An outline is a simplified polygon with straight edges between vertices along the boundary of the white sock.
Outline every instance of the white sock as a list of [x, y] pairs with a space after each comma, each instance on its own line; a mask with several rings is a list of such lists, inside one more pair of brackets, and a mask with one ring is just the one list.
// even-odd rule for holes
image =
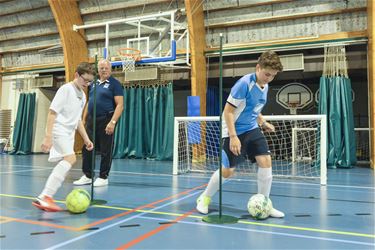
[[39, 197], [41, 198], [45, 196], [46, 195], [52, 197], [54, 196], [57, 191], [61, 186], [67, 174], [71, 167], [70, 163], [64, 160], [62, 160], [55, 166], [47, 180], [47, 181], [43, 190]]
[[258, 167], [257, 181], [258, 187], [258, 193], [262, 194], [267, 197], [269, 197], [271, 189], [272, 181], [272, 169], [271, 167], [267, 168], [264, 168]]
[[[215, 172], [212, 176], [204, 192], [203, 191], [203, 195], [211, 197], [219, 190], [219, 179], [220, 171], [219, 169], [215, 171]], [[223, 184], [226, 179], [227, 178], [222, 177], [222, 182]]]

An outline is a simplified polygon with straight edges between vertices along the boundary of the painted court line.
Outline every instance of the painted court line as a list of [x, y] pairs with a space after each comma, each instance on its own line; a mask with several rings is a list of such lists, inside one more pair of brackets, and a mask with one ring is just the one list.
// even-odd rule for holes
[[66, 226], [50, 223], [40, 221], [36, 221], [32, 220], [22, 219], [6, 217], [2, 216], [2, 218], [8, 219], [10, 221], [19, 222], [29, 224], [44, 226], [56, 228], [61, 229], [65, 229], [75, 231], [79, 231], [78, 229], [74, 227]]
[[[165, 174], [151, 173], [133, 172], [113, 170], [111, 172], [123, 175], [139, 175], [143, 176], [172, 177], [175, 175], [171, 174]], [[277, 179], [273, 181], [273, 184], [289, 184], [305, 186], [311, 186], [319, 188], [321, 187], [321, 184], [317, 183], [310, 183], [295, 181], [287, 181], [277, 180]], [[327, 184], [326, 187], [331, 187], [357, 189], [366, 189], [375, 190], [375, 187], [369, 186], [336, 185], [334, 184]], [[178, 177], [181, 178], [188, 178], [201, 179], [205, 179], [209, 180], [212, 176], [206, 176], [191, 174], [193, 175], [182, 175]], [[232, 179], [231, 178], [232, 184], [239, 182], [246, 182], [255, 183], [258, 181], [255, 179], [246, 179], [236, 178], [236, 177]]]
[[29, 168], [27, 169], [34, 168], [38, 168], [49, 169], [53, 169], [54, 167], [55, 166], [39, 165], [32, 165], [16, 164], [6, 164], [8, 165], [4, 166], [4, 169], [9, 168], [14, 168], [12, 167], [19, 168]]
[[106, 222], [117, 218], [122, 217], [131, 213], [137, 212], [139, 210], [145, 208], [154, 207], [155, 205], [163, 202], [177, 197], [183, 195], [187, 194], [195, 190], [200, 189], [206, 186], [206, 184], [200, 186], [198, 186], [173, 195], [159, 200], [153, 202], [130, 210], [101, 220], [91, 223], [88, 224], [81, 227], [79, 228], [82, 230], [86, 229], [86, 228], [95, 226]]
[[[286, 225], [261, 222], [253, 221], [239, 220], [238, 223], [242, 224], [246, 224], [260, 226], [275, 228], [289, 229], [293, 230], [308, 231], [322, 233], [336, 234], [352, 236], [361, 237], [371, 238], [375, 238], [375, 234], [370, 234], [354, 232], [346, 231], [331, 230], [316, 228], [302, 227]], [[158, 211], [145, 210], [139, 209], [141, 210], [137, 210], [137, 212], [145, 212], [151, 214], [170, 216], [178, 217], [182, 215], [181, 213], [166, 212]], [[132, 210], [129, 208], [125, 208], [117, 207], [102, 205], [96, 205], [96, 207], [107, 208], [111, 209], [124, 210]], [[202, 219], [202, 216], [198, 215], [189, 215], [189, 219], [190, 218]]]
[[[337, 242], [348, 243], [353, 244], [374, 246], [374, 244], [365, 242], [344, 240], [329, 238], [310, 236], [295, 234], [283, 233], [266, 231], [262, 230], [248, 229], [226, 226], [211, 224], [200, 222], [193, 222], [181, 221], [180, 223], [209, 226], [210, 227], [217, 227], [231, 229], [241, 231], [256, 232], [270, 234], [285, 236], [300, 238], [323, 240]], [[201, 192], [199, 191], [193, 193], [174, 201], [168, 203], [151, 210], [133, 216], [120, 221], [101, 228], [100, 229], [80, 236], [53, 246], [46, 249], [56, 249], [67, 245], [95, 234], [113, 227], [119, 224], [124, 223], [131, 220], [136, 218], [140, 218], [144, 217], [144, 215], [148, 214], [152, 214], [153, 211], [157, 210], [170, 205], [188, 198], [197, 194]], [[163, 220], [163, 219], [148, 217], [146, 218], [157, 220]], [[189, 217], [202, 217], [200, 216], [186, 216]], [[375, 235], [370, 235], [373, 237]]]
[[4, 224], [5, 223], [14, 221], [16, 219], [8, 217], [0, 216], [0, 224]]
[[[133, 246], [146, 239], [154, 235], [163, 230], [164, 230], [173, 225], [173, 223], [168, 223], [170, 224], [163, 224], [163, 225], [158, 227], [153, 230], [149, 231], [148, 233], [144, 234], [137, 238], [127, 243], [120, 246], [121, 247], [116, 248], [116, 250], [120, 250], [127, 249], [132, 246]], [[182, 220], [190, 215], [197, 210], [195, 209], [192, 210], [178, 217], [172, 221], [169, 222], [177, 222]]]
[[[165, 174], [151, 173], [133, 172], [113, 170], [111, 172], [123, 175], [139, 175], [143, 176], [172, 177], [175, 175], [171, 174]], [[277, 180], [277, 178], [276, 177], [272, 184], [289, 184], [305, 186], [311, 186], [319, 188], [321, 187], [321, 184], [317, 183], [309, 183], [297, 181], [287, 181]], [[331, 184], [327, 184], [326, 187], [348, 188], [351, 189], [366, 189], [375, 190], [375, 187], [371, 186], [363, 186], [343, 185]], [[181, 178], [188, 178], [201, 179], [205, 179], [209, 180], [212, 176], [193, 175], [195, 174], [191, 175], [182, 175], [178, 177]], [[258, 181], [255, 179], [243, 179], [235, 177], [231, 179], [232, 183], [232, 184], [238, 182], [246, 182], [255, 183]], [[73, 170], [77, 170], [79, 169], [75, 169]]]
[[[135, 212], [143, 208], [154, 207], [154, 205], [158, 204], [165, 201], [175, 198], [182, 195], [187, 194], [193, 191], [201, 188], [205, 186], [206, 186], [206, 184], [204, 185], [198, 186], [173, 195], [153, 202], [149, 204], [144, 205], [137, 208], [131, 209], [125, 212], [117, 214], [113, 216], [97, 221], [88, 224], [77, 228], [76, 227], [72, 227], [60, 225], [52, 223], [41, 222], [39, 221], [29, 220], [14, 218], [6, 217], [2, 217], [4, 218], [18, 222], [21, 222], [29, 224], [45, 226], [57, 228], [61, 229], [65, 229], [75, 231], [87, 230], [88, 228], [92, 228], [92, 227], [106, 222], [117, 218], [122, 217]], [[12, 195], [1, 194], [0, 196], [11, 197], [31, 199], [34, 199], [31, 197], [24, 197], [20, 196]], [[65, 202], [59, 201], [59, 203], [63, 203]]]
[[[49, 247], [50, 250], [59, 248], [67, 245], [72, 243], [103, 231], [113, 227], [119, 224], [125, 223], [126, 222], [139, 217], [148, 213], [149, 212], [144, 212], [122, 220], [103, 227], [98, 230], [88, 233], [72, 239], [53, 246]], [[165, 207], [183, 200], [191, 197], [201, 192], [202, 191], [197, 191], [195, 192], [187, 195], [179, 199], [170, 202], [150, 210], [151, 211], [157, 210]]]
[[[152, 176], [172, 177], [175, 175], [171, 174], [163, 174], [151, 173], [133, 172], [114, 170], [111, 171], [111, 172], [120, 174], [129, 175], [129, 174], [133, 175]], [[294, 181], [290, 181], [290, 182], [278, 180], [277, 181], [276, 177], [272, 184], [289, 184], [305, 186], [312, 186], [320, 188], [322, 186], [318, 183], [310, 183]], [[375, 192], [375, 187], [371, 186], [363, 186], [343, 185], [331, 184], [327, 184], [326, 187], [344, 188], [353, 189], [363, 189], [374, 190]], [[186, 176], [182, 175], [178, 177], [181, 178], [185, 178], [206, 179], [210, 179], [211, 176], [186, 175]], [[256, 182], [256, 180], [254, 179], [247, 179], [233, 178], [231, 183], [233, 184], [237, 182]], [[53, 167], [47, 166], [42, 166], [37, 165], [32, 167], [34, 168], [53, 169]], [[16, 164], [12, 165], [7, 166], [22, 167], [26, 168], [25, 167], [29, 168], [31, 167], [27, 165]], [[74, 168], [70, 170], [73, 171], [82, 171], [79, 169], [74, 169]], [[94, 172], [98, 173], [98, 169]], [[33, 170], [29, 170], [27, 171], [31, 171]]]
[[[285, 236], [297, 238], [317, 239], [318, 240], [331, 241], [345, 243], [360, 245], [373, 246], [375, 246], [375, 244], [366, 242], [356, 241], [338, 239], [325, 237], [321, 237], [311, 236], [299, 234], [295, 234], [276, 232], [260, 230], [255, 229], [243, 228], [236, 227], [224, 225], [214, 224], [199, 222], [180, 221], [179, 223], [184, 224], [198, 225], [202, 226], [215, 227], [219, 228], [235, 230], [240, 231], [254, 232], [275, 235]], [[159, 218], [144, 216], [139, 217], [141, 218], [150, 220], [163, 221], [167, 221], [167, 220]]]
[[51, 169], [43, 168], [39, 168], [37, 169], [21, 170], [10, 171], [6, 172], [0, 172], [0, 174], [8, 174], [12, 173], [27, 172], [31, 172], [42, 171], [49, 170]]
[[[276, 228], [290, 229], [292, 230], [309, 231], [323, 233], [335, 234], [353, 236], [360, 237], [375, 238], [375, 234], [370, 234], [354, 232], [346, 231], [330, 230], [317, 228], [303, 227], [294, 226], [277, 224], [267, 223], [252, 221], [239, 220], [238, 223], [245, 224]], [[150, 210], [137, 209], [135, 212], [141, 213], [158, 214], [158, 215], [173, 216], [177, 217], [183, 215], [179, 213], [166, 212]], [[105, 208], [119, 210], [132, 211], [136, 209], [119, 207], [103, 205], [95, 205], [92, 207]], [[18, 196], [16, 195], [0, 194], [0, 198], [2, 196], [16, 198], [30, 199], [34, 199], [34, 197]], [[193, 218], [202, 219], [202, 216], [196, 215], [190, 215], [189, 218]], [[143, 208], [154, 207], [149, 204], [145, 204]], [[83, 228], [89, 226], [87, 225], [80, 227]], [[63, 203], [61, 200], [56, 202]], [[14, 218], [6, 217], [13, 220]], [[36, 220], [34, 224], [37, 224]], [[52, 227], [55, 224], [51, 224]], [[59, 226], [61, 225], [56, 225]]]
[[353, 232], [330, 230], [315, 228], [301, 227], [284, 225], [276, 224], [270, 224], [255, 222], [245, 221], [241, 220], [240, 223], [247, 224], [255, 225], [259, 225], [277, 228], [291, 229], [293, 230], [308, 231], [322, 233], [328, 233], [333, 234], [344, 235], [362, 237], [371, 238], [375, 238], [375, 234], [368, 234]]

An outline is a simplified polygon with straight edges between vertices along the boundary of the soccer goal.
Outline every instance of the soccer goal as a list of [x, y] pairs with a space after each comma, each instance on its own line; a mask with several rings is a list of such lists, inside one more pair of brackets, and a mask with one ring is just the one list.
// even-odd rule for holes
[[[266, 120], [275, 126], [276, 132], [263, 132], [266, 138], [271, 152], [272, 160], [273, 176], [278, 177], [292, 178], [315, 179], [320, 180], [321, 185], [326, 185], [327, 180], [326, 159], [326, 115], [281, 115], [279, 116], [264, 116]], [[192, 172], [206, 173], [210, 173], [218, 169], [219, 163], [219, 145], [220, 130], [219, 117], [175, 117], [174, 128], [174, 146], [173, 169], [173, 174], [180, 174]], [[255, 175], [257, 171], [256, 163], [252, 163], [249, 158], [245, 162], [236, 168], [236, 172], [242, 175]]]

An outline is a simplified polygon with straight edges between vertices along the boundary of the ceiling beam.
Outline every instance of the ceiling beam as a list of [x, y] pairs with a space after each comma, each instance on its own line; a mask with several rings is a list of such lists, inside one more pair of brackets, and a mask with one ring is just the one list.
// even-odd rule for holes
[[82, 16], [85, 16], [93, 14], [96, 15], [99, 13], [108, 13], [109, 15], [114, 11], [122, 10], [126, 10], [143, 7], [158, 6], [163, 3], [171, 3], [171, 0], [151, 0], [153, 1], [145, 0], [142, 0], [138, 1], [132, 1], [134, 2], [126, 1], [119, 1], [111, 3], [108, 3], [100, 5], [100, 1], [97, 1], [98, 5], [94, 5], [90, 4], [89, 6], [82, 6], [81, 10]]
[[[64, 55], [65, 77], [66, 82], [73, 81], [76, 68], [79, 63], [84, 61], [88, 61], [88, 50], [86, 40], [85, 42], [84, 30], [74, 31], [73, 29], [73, 25], [83, 25], [83, 22], [78, 5], [76, 0], [67, 0], [63, 1], [57, 0], [48, 0], [50, 6], [54, 17], [56, 22], [57, 28], [59, 32], [63, 50]], [[77, 152], [81, 150], [83, 145], [83, 141], [81, 137], [76, 132], [74, 150]]]
[[27, 5], [23, 5], [24, 9], [18, 9], [8, 12], [5, 14], [0, 14], [0, 17], [9, 16], [9, 18], [13, 18], [10, 16], [13, 15], [19, 16], [20, 14], [24, 14], [31, 11], [39, 10], [43, 9], [47, 7], [48, 9], [48, 5], [42, 6], [32, 7]]
[[[246, 53], [250, 54], [253, 53], [259, 53], [258, 49], [259, 50], [263, 51], [267, 49], [272, 49], [277, 51], [282, 50], [282, 48], [290, 47], [294, 49], [298, 49], [312, 47], [324, 47], [325, 44], [336, 43], [340, 42], [344, 43], [349, 42], [347, 40], [353, 40], [353, 44], [356, 41], [362, 43], [367, 41], [367, 30], [360, 30], [362, 31], [340, 32], [329, 34], [325, 34], [314, 37], [300, 37], [281, 39], [281, 38], [270, 40], [265, 40], [249, 41], [246, 43], [235, 43], [225, 44], [223, 47], [223, 54], [226, 55], [241, 53], [241, 54]], [[206, 55], [210, 56], [211, 55], [217, 56], [219, 53], [219, 45], [214, 47], [208, 48], [206, 50]]]
[[38, 25], [42, 22], [51, 21], [54, 19], [51, 13], [49, 6], [28, 10], [26, 14], [26, 12], [19, 14], [5, 14], [7, 15], [0, 16], [0, 29], [10, 28], [14, 27], [19, 28], [23, 26], [34, 25]]
[[74, 78], [75, 69], [80, 62], [88, 60], [88, 51], [86, 42], [84, 36], [84, 29], [77, 32], [73, 30], [73, 25], [82, 25], [83, 23], [77, 3], [77, 1], [72, 0], [66, 1], [52, 0], [48, 0], [50, 6], [56, 22], [57, 27], [59, 32], [63, 50], [64, 56], [64, 62], [66, 73], [66, 81], [72, 81]]
[[211, 8], [208, 4], [205, 10], [205, 12], [210, 12], [210, 13], [214, 12], [223, 11], [229, 11], [239, 9], [254, 7], [270, 5], [277, 4], [285, 3], [295, 1], [293, 0], [273, 0], [269, 1], [263, 2], [258, 2], [254, 1], [249, 3], [243, 3], [239, 4], [238, 0], [237, 3], [237, 5], [225, 6], [221, 7], [217, 7]]
[[21, 34], [17, 37], [5, 38], [7, 37], [0, 38], [0, 42], [4, 42], [4, 41], [8, 42], [14, 40], [14, 41], [21, 40], [21, 39], [24, 40], [46, 36], [55, 35], [59, 32], [51, 31], [50, 32], [42, 33], [38, 33], [34, 32], [33, 34], [31, 33], [25, 33]]
[[277, 22], [284, 20], [294, 20], [302, 18], [307, 18], [323, 16], [329, 16], [348, 13], [362, 12], [366, 11], [366, 7], [357, 7], [359, 8], [354, 8], [338, 9], [326, 11], [317, 11], [302, 13], [291, 14], [285, 15], [266, 17], [262, 17], [254, 19], [244, 19], [232, 21], [224, 21], [213, 23], [208, 23], [206, 26], [211, 29], [216, 28], [226, 28], [238, 26], [251, 25], [258, 24], [262, 23]]
[[[64, 67], [65, 66], [61, 63], [50, 63], [46, 64], [36, 64], [18, 67], [4, 67], [0, 68], [0, 74], [4, 74], [4, 75], [17, 73], [28, 72], [35, 72], [49, 70], [54, 71], [58, 71], [59, 69]], [[1, 59], [1, 55], [0, 53], [0, 57]]]

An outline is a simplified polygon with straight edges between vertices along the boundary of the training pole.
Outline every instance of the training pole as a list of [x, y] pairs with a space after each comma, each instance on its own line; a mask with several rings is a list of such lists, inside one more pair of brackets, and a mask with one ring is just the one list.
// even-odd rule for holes
[[219, 70], [220, 74], [219, 79], [219, 102], [220, 132], [219, 155], [219, 211], [219, 215], [209, 215], [202, 218], [203, 221], [208, 223], [219, 224], [230, 224], [237, 223], [239, 219], [233, 216], [226, 215], [222, 215], [222, 107], [223, 109], [222, 100], [222, 90], [223, 78], [222, 74], [223, 68], [223, 60], [222, 56], [223, 44], [223, 36], [221, 32], [220, 34], [220, 42], [219, 65]]
[[93, 84], [93, 112], [93, 118], [92, 116], [93, 121], [92, 142], [94, 146], [92, 152], [91, 156], [92, 154], [91, 160], [92, 158], [91, 173], [91, 181], [92, 179], [91, 186], [91, 205], [97, 205], [104, 204], [108, 203], [104, 200], [95, 200], [94, 197], [94, 172], [96, 164], [96, 98], [97, 100], [96, 89], [98, 76], [97, 67], [98, 60], [97, 59], [97, 53], [95, 56], [95, 66], [97, 74], [94, 79]]

